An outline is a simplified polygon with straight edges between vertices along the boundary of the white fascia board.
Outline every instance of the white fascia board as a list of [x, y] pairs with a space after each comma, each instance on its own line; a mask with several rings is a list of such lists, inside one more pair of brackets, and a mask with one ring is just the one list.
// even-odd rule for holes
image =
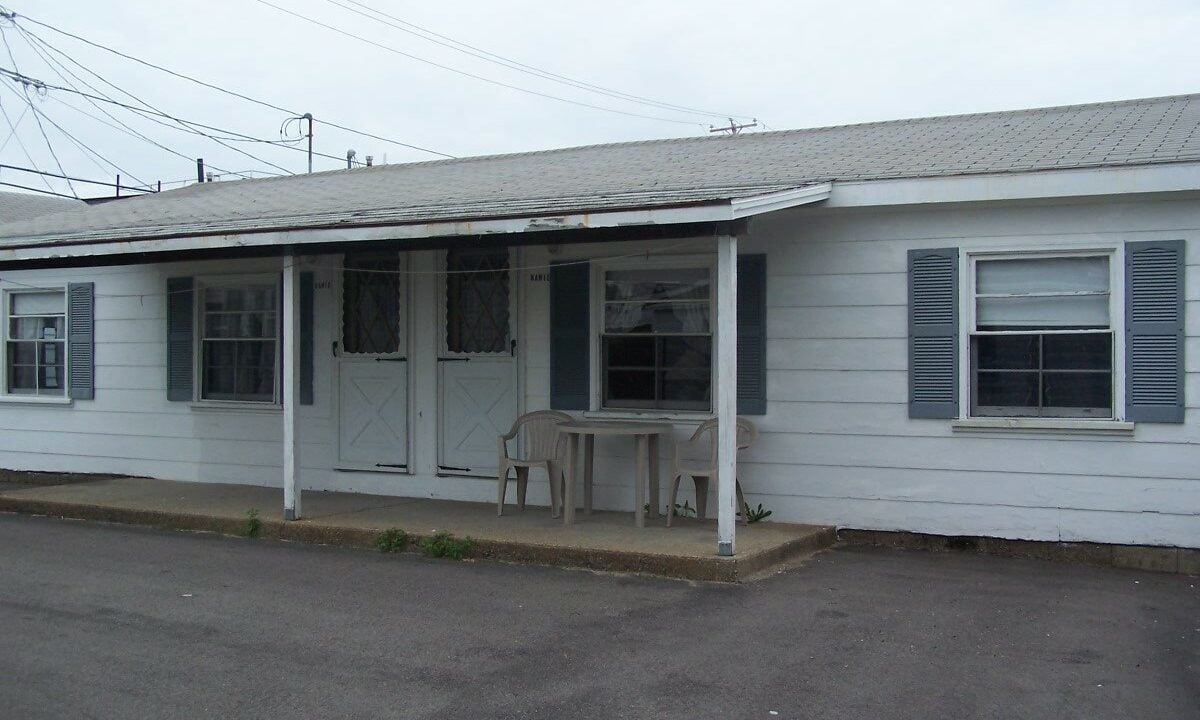
[[654, 208], [551, 216], [508, 218], [476, 221], [457, 221], [350, 228], [324, 228], [246, 233], [239, 233], [55, 245], [50, 243], [11, 248], [0, 248], [0, 262], [111, 256], [127, 254], [256, 247], [392, 240], [411, 240], [458, 236], [533, 233], [541, 231], [665, 225], [730, 221], [759, 214], [824, 200], [830, 196], [831, 184], [826, 183], [763, 195], [674, 208]]
[[999, 174], [836, 182], [825, 207], [856, 207], [1065, 198], [1191, 191], [1200, 190], [1200, 163], [1181, 162], [1153, 165], [1005, 173]]

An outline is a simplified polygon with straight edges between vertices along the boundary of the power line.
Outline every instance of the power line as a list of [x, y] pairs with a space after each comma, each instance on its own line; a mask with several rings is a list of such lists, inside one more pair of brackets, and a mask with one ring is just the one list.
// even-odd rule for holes
[[37, 108], [33, 108], [34, 112], [41, 114], [43, 118], [53, 126], [62, 134], [84, 152], [101, 171], [107, 173], [108, 171], [99, 164], [92, 156], [102, 160], [118, 172], [123, 174], [143, 185], [148, 184], [132, 173], [124, 169], [82, 142], [51, 118]]
[[433, 43], [470, 56], [543, 79], [630, 102], [658, 108], [709, 117], [752, 119], [752, 116], [712, 111], [664, 102], [612, 89], [552, 72], [496, 54], [404, 20], [355, 0], [345, 0], [351, 4], [376, 15], [396, 22], [395, 23], [373, 16], [335, 0], [325, 0], [330, 3], [346, 10]]
[[[214, 129], [220, 132], [237, 134], [232, 131], [181, 119], [156, 109], [149, 110], [118, 101], [102, 95], [96, 95], [73, 88], [52, 84], [0, 67], [0, 75], [8, 77], [22, 83], [36, 83], [42, 88], [77, 94], [89, 100], [107, 103], [129, 110], [143, 116], [152, 115], [168, 119], [181, 125], [194, 127], [174, 127], [173, 129], [188, 132], [211, 139], [216, 139], [212, 136], [195, 129], [195, 127]], [[217, 139], [219, 144], [247, 156], [256, 161], [280, 170], [288, 174], [294, 174], [288, 169], [236, 148], [231, 147]], [[142, 135], [143, 138], [177, 155], [187, 158], [187, 156], [164, 147]], [[128, 128], [129, 127], [102, 109], [108, 116]]]
[[[34, 40], [67, 59], [74, 64], [103, 82], [163, 117], [166, 117], [178, 124], [183, 126], [187, 123], [164, 112], [138, 97], [118, 87], [88, 68], [79, 63], [69, 56], [28, 33], [22, 29], [18, 28], [34, 51], [69, 85], [72, 84], [53, 65], [60, 67], [82, 84], [107, 99], [112, 100], [96, 88], [80, 78], [60, 63], [54, 61], [41, 51], [34, 42]], [[238, 148], [229, 145], [220, 139], [195, 130], [194, 128], [186, 128], [191, 132], [206, 137], [222, 146], [246, 156], [258, 162], [268, 165], [285, 172], [290, 173], [287, 169]]]
[[685, 125], [704, 125], [695, 122], [649, 115], [607, 107], [561, 97], [510, 84], [429, 60], [374, 41], [279, 6], [265, 0], [254, 1], [304, 21], [421, 63], [467, 77], [528, 94], [573, 105], [627, 116]]
[[43, 190], [39, 188], [32, 187], [8, 182], [0, 181], [0, 186], [11, 187], [38, 193], [56, 196], [64, 198], [77, 200], [80, 199], [76, 196], [69, 195], [51, 190]]
[[154, 193], [154, 190], [125, 185], [111, 183], [104, 181], [97, 181], [84, 178], [69, 176], [16, 166], [5, 164], [0, 164], [0, 169], [5, 169], [76, 181], [89, 184], [98, 185], [115, 188], [119, 190], [124, 189], [147, 193]]
[[[17, 132], [16, 126], [20, 121], [16, 124], [13, 123], [6, 110], [2, 101], [0, 101], [0, 112], [4, 117], [12, 132], [9, 138], [15, 138], [24, 155], [31, 165], [37, 167], [36, 163]], [[48, 180], [43, 177], [43, 183], [51, 190], [53, 189]], [[32, 107], [26, 103], [24, 110], [26, 112]], [[24, 118], [24, 111], [21, 117]]]
[[[30, 22], [85, 44], [170, 75], [219, 92], [265, 107], [292, 115], [301, 115], [302, 113], [219, 86], [145, 60], [95, 42], [24, 15], [19, 15], [20, 20]], [[427, 153], [453, 159], [455, 156], [409, 143], [359, 130], [325, 119], [320, 120], [325, 125], [364, 137]], [[14, 12], [4, 16], [19, 27], [18, 15]]]
[[[181, 118], [162, 111], [130, 94], [97, 75], [98, 78], [146, 106], [142, 108], [112, 98], [99, 92], [96, 88], [63, 67], [71, 76], [95, 93], [84, 92], [73, 86], [63, 86], [52, 84], [0, 67], [0, 76], [5, 76], [18, 82], [36, 83], [39, 87], [75, 94], [84, 98], [111, 118], [119, 122], [114, 116], [95, 105], [96, 101], [120, 107], [173, 130], [186, 132], [210, 139], [221, 139], [233, 142], [246, 142], [267, 144], [298, 152], [307, 153], [305, 149], [293, 146], [289, 140], [278, 140], [258, 138], [232, 130]], [[236, 148], [231, 148], [258, 161], [289, 174], [295, 174], [287, 169]], [[344, 163], [344, 157], [314, 151], [312, 154]], [[226, 134], [223, 138], [196, 130], [200, 128]], [[163, 122], [157, 118], [170, 119], [174, 124]], [[63, 78], [64, 82], [71, 82]]]
[[[60, 172], [65, 174], [65, 171], [50, 141], [42, 123], [40, 117], [33, 106], [33, 101], [28, 96], [28, 84], [23, 83], [22, 94], [31, 109], [35, 110], [34, 117], [42, 136], [53, 159]], [[13, 69], [19, 72], [19, 68], [7, 39], [7, 36], [2, 27], [0, 27], [0, 39], [4, 44], [8, 55], [13, 65]], [[70, 180], [66, 180], [67, 184], [73, 194], [77, 199], [78, 195]]]
[[23, 109], [21, 114], [15, 123], [10, 123], [11, 127], [9, 136], [5, 140], [3, 144], [0, 144], [0, 153], [6, 148], [8, 144], [16, 135], [16, 128], [23, 120], [29, 109], [28, 105]]
[[[163, 145], [144, 135], [119, 120], [90, 100], [91, 104], [106, 115], [116, 123], [107, 121], [52, 95], [48, 95], [50, 99], [64, 106], [93, 120], [132, 137], [142, 140], [172, 154], [194, 163], [194, 158]], [[229, 171], [209, 163], [207, 166], [227, 174], [242, 174], [237, 172]]]

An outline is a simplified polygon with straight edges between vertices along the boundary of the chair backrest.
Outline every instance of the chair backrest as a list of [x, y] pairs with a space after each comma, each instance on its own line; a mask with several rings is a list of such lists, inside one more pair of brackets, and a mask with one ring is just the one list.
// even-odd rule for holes
[[555, 459], [559, 454], [562, 438], [557, 429], [557, 425], [564, 422], [569, 422], [574, 419], [565, 413], [552, 410], [543, 410], [527, 413], [518, 417], [512, 429], [520, 431], [519, 440], [524, 452], [522, 459]]
[[[736, 440], [736, 446], [739, 451], [750, 447], [756, 442], [759, 433], [756, 425], [748, 419], [739, 416], [736, 420], [737, 427]], [[706, 434], [710, 434], [711, 459], [715, 467], [717, 456], [717, 450], [716, 435], [719, 423], [718, 418], [712, 418], [701, 423], [691, 437], [689, 442], [694, 442], [700, 439]]]

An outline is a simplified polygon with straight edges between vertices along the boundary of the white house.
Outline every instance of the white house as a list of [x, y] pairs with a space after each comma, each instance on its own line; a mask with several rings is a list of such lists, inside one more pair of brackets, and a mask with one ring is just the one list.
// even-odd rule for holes
[[[649, 141], [206, 184], [0, 225], [0, 290], [6, 337], [0, 357], [0, 468], [132, 474], [179, 480], [284, 486], [288, 509], [299, 515], [299, 489], [331, 489], [476, 501], [495, 500], [496, 439], [520, 412], [551, 407], [597, 418], [667, 418], [683, 437], [704, 417], [749, 415], [763, 435], [737, 462], [750, 504], [764, 503], [778, 520], [951, 535], [1200, 547], [1200, 95], [721, 137]], [[598, 443], [598, 508], [632, 507], [628, 444]], [[721, 550], [733, 551], [730, 435], [723, 446]], [[547, 504], [547, 484], [535, 481], [530, 492]]]

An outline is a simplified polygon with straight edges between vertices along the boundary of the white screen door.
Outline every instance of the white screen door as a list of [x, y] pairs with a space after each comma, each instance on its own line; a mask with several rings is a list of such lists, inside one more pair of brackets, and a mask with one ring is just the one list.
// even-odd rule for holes
[[339, 385], [339, 466], [344, 468], [377, 471], [406, 471], [408, 454], [407, 419], [408, 414], [407, 341], [406, 324], [407, 288], [402, 257], [399, 253], [346, 255], [343, 266], [340, 312], [341, 338], [337, 350]]
[[440, 431], [439, 436], [439, 472], [447, 474], [494, 476], [497, 470], [497, 436], [508, 430], [517, 414], [515, 363], [515, 339], [512, 332], [514, 309], [512, 288], [514, 284], [507, 248], [451, 249], [445, 256], [446, 273], [442, 282], [443, 338], [439, 362]]

